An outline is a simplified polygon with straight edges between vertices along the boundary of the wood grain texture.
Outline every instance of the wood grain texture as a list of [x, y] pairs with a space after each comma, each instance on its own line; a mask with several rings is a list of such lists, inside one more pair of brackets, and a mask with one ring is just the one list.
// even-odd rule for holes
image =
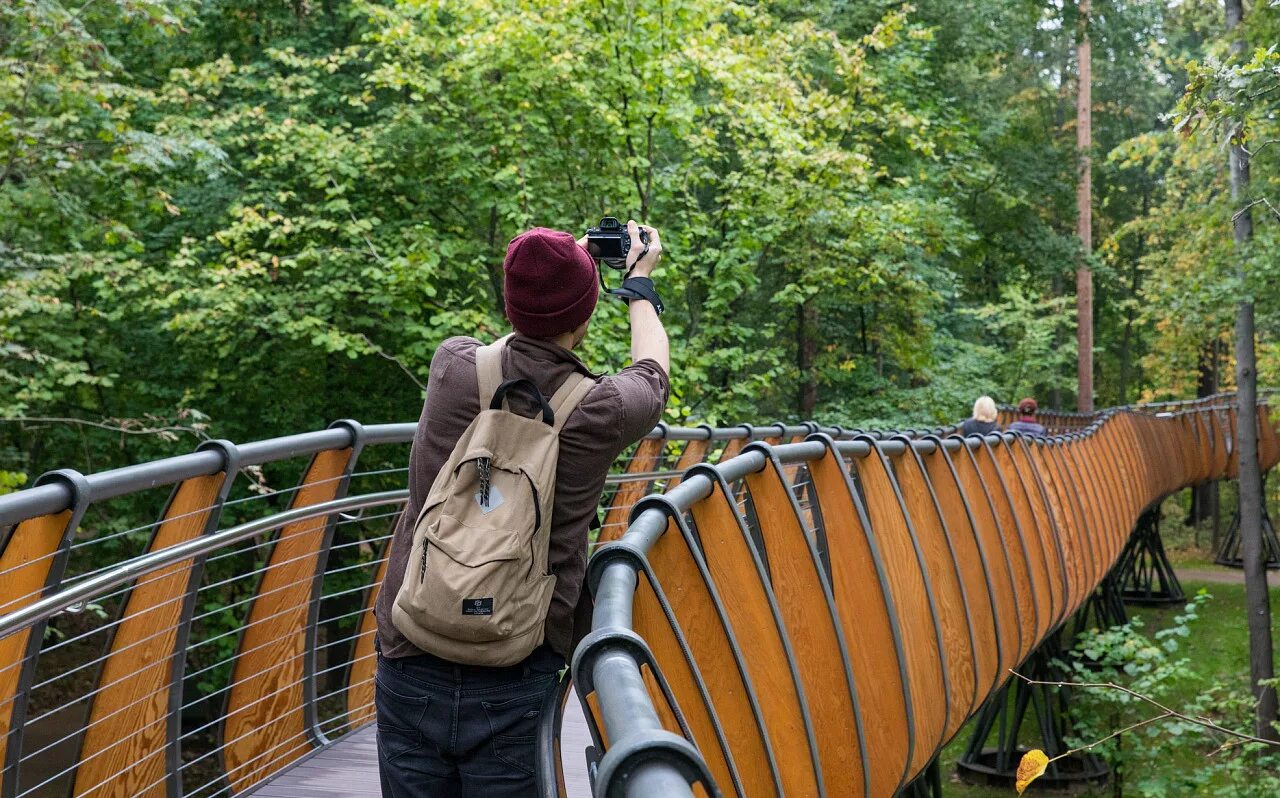
[[[226, 773], [234, 792], [241, 792], [308, 753], [313, 747], [305, 721], [303, 680], [308, 616], [316, 574], [325, 548], [328, 519], [323, 517], [292, 523], [281, 530], [272, 551], [243, 630], [234, 668], [222, 738]], [[294, 508], [327, 502], [337, 497], [353, 452], [351, 448], [316, 453], [290, 506]]]
[[[681, 707], [692, 720], [700, 697], [694, 686], [692, 674], [695, 668], [710, 698], [711, 709], [717, 717], [746, 795], [782, 796], [781, 785], [773, 768], [774, 757], [737, 655], [730, 644], [728, 633], [711, 589], [698, 566], [698, 560], [679, 524], [673, 520], [648, 555], [651, 568], [660, 575], [662, 589], [693, 663], [687, 675], [681, 673], [676, 657], [684, 658], [677, 641], [667, 632], [666, 640], [656, 638], [665, 654], [654, 653]], [[634, 628], [648, 642], [650, 632], [672, 627], [656, 601], [642, 609], [638, 602], [634, 615]], [[702, 751], [710, 745], [707, 731], [691, 728]]]
[[819, 750], [825, 787], [829, 797], [862, 794], [868, 789], [862, 765], [866, 754], [859, 726], [855, 691], [830, 589], [798, 513], [794, 498], [775, 459], [770, 458], [762, 471], [746, 477], [770, 569], [770, 580], [802, 680]]
[[[649, 492], [653, 480], [633, 480], [620, 483], [610, 502], [610, 506], [600, 531], [599, 542], [603, 543], [620, 538], [625, 531], [632, 506]], [[632, 475], [654, 471], [658, 467], [667, 440], [655, 438], [640, 440], [624, 473]]]
[[[190, 558], [145, 575], [131, 588], [98, 680], [97, 691], [92, 700], [72, 794], [97, 798], [125, 795], [146, 798], [161, 798], [166, 794], [167, 748], [173, 677], [179, 639], [179, 627], [197, 563]], [[177, 487], [148, 549], [158, 551], [195, 538], [207, 531], [227, 476], [223, 471], [212, 475], [189, 479]]]
[[967, 498], [974, 522], [975, 533], [980, 537], [982, 549], [987, 558], [989, 573], [998, 609], [1003, 649], [998, 678], [1002, 684], [1008, 677], [1008, 670], [1022, 662], [1022, 627], [1029, 619], [1024, 619], [1021, 607], [1023, 603], [1015, 587], [1012, 560], [983, 477], [970, 450], [966, 447], [962, 447], [951, 459], [961, 489]]
[[1000, 631], [997, 607], [988, 570], [987, 555], [982, 551], [980, 537], [976, 534], [967, 501], [960, 488], [948, 454], [942, 446], [921, 457], [946, 528], [966, 597], [966, 608], [974, 650], [974, 696], [963, 713], [966, 717], [976, 711], [987, 694], [996, 687], [1001, 674], [1000, 665], [1003, 636]]
[[[681, 643], [677, 629], [670, 624], [662, 608], [657, 590], [646, 574], [642, 571], [639, 575], [634, 607], [635, 629], [644, 638], [655, 658], [685, 720], [694, 744], [699, 749], [717, 783], [727, 791], [740, 782], [733, 770], [732, 754], [723, 736], [716, 731], [716, 713], [698, 684], [693, 661]], [[683, 733], [673, 715], [664, 711], [667, 702], [655, 683], [650, 685], [650, 693], [666, 729], [674, 733]], [[738, 707], [740, 712], [751, 718], [750, 707]], [[681, 534], [669, 529], [667, 534]]]
[[810, 475], [823, 510], [829, 552], [833, 596], [847, 647], [863, 719], [871, 784], [871, 796], [892, 795], [903, 781], [911, 762], [914, 743], [913, 696], [907, 691], [908, 678], [896, 616], [876, 540], [849, 479], [844, 460], [829, 447], [821, 459], [809, 462]]
[[[35, 517], [20, 522], [9, 537], [0, 559], [0, 613], [12, 612], [35, 602], [42, 596], [74, 516], [70, 509], [59, 513]], [[30, 628], [0, 639], [0, 768], [16, 761], [19, 752], [8, 750], [17, 738], [9, 733], [14, 727], [15, 713], [25, 696], [18, 696], [29, 647], [38, 650], [40, 640], [32, 641]]]
[[1055, 577], [1050, 570], [1049, 553], [1025, 484], [1020, 461], [1015, 460], [1008, 443], [1003, 440], [988, 446], [992, 461], [1001, 478], [1014, 524], [1025, 552], [1035, 610], [1034, 645], [1038, 644], [1054, 627], [1058, 609], [1052, 587]]
[[360, 616], [359, 627], [353, 649], [352, 659], [348, 673], [348, 684], [346, 692], [346, 708], [349, 726], [356, 727], [375, 719], [374, 697], [374, 678], [376, 671], [376, 657], [375, 644], [377, 623], [375, 608], [386, 573], [391, 542], [390, 537], [384, 546], [371, 586], [367, 593], [364, 612]]
[[701, 551], [717, 590], [730, 628], [740, 642], [746, 645], [744, 665], [750, 677], [779, 770], [784, 795], [819, 795], [819, 774], [815, 772], [818, 761], [817, 752], [810, 748], [810, 727], [802, 687], [792, 678], [795, 667], [779, 625], [772, 593], [740, 522], [734, 497], [725, 493], [722, 485], [716, 484], [710, 496], [692, 505], [691, 512], [701, 545]]
[[918, 455], [909, 448], [904, 453], [888, 458], [900, 493], [903, 515], [923, 560], [925, 575], [931, 588], [935, 607], [935, 617], [942, 647], [942, 660], [946, 665], [946, 719], [941, 740], [949, 740], [961, 727], [975, 698], [975, 651], [969, 619], [970, 612], [954, 551], [934, 493]]

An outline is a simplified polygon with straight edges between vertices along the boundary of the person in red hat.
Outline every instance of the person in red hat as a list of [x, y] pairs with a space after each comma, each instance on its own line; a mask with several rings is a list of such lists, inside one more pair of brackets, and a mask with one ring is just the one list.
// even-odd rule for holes
[[[439, 345], [430, 367], [426, 398], [409, 457], [409, 499], [393, 534], [385, 577], [376, 605], [378, 663], [375, 694], [380, 773], [383, 797], [451, 796], [522, 797], [535, 794], [535, 741], [543, 702], [556, 687], [576, 643], [589, 628], [591, 602], [583, 589], [589, 529], [598, 525], [597, 510], [609, 468], [621, 451], [650, 432], [660, 419], [669, 395], [669, 342], [659, 318], [661, 304], [650, 278], [663, 253], [657, 229], [627, 224], [631, 247], [626, 258], [632, 363], [615, 375], [596, 374], [574, 352], [586, 336], [600, 293], [598, 266], [582, 237], [538, 227], [511, 239], [503, 265], [505, 313], [514, 331], [485, 352], [486, 363], [499, 363], [502, 381], [527, 380], [553, 405], [561, 385], [575, 400], [561, 425], [547, 563], [555, 582], [540, 645], [523, 661], [508, 667], [465, 665], [419, 650], [394, 625], [392, 608], [409, 564], [416, 521], [456, 443], [490, 401], [476, 362], [483, 342], [471, 337], [452, 337]], [[537, 398], [512, 391], [505, 393], [510, 411], [535, 418], [541, 406]]]
[[1036, 421], [1037, 403], [1034, 399], [1027, 397], [1018, 403], [1019, 418], [1008, 425], [1006, 430], [1010, 432], [1018, 432], [1035, 436], [1046, 436], [1046, 430], [1044, 426]]

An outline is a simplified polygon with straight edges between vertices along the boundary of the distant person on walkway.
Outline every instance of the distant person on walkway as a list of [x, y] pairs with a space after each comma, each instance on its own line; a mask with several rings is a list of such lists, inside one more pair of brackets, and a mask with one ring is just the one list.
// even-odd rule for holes
[[961, 432], [963, 436], [976, 435], [985, 435], [996, 430], [997, 409], [994, 401], [991, 397], [983, 395], [974, 402], [972, 417], [964, 421], [961, 426]]
[[1035, 415], [1039, 407], [1033, 398], [1025, 398], [1018, 403], [1019, 418], [1007, 426], [1006, 430], [1010, 432], [1019, 432], [1034, 436], [1043, 436], [1047, 434], [1044, 426], [1036, 421]]
[[591, 602], [583, 587], [589, 528], [594, 524], [608, 469], [620, 452], [652, 430], [661, 417], [669, 394], [669, 343], [659, 316], [661, 305], [650, 277], [663, 252], [657, 230], [630, 222], [618, 229], [631, 245], [618, 264], [628, 271], [631, 364], [615, 375], [596, 374], [573, 352], [585, 338], [600, 292], [599, 268], [585, 238], [538, 227], [511, 240], [503, 265], [505, 313], [515, 332], [487, 346], [472, 336], [444, 340], [432, 358], [426, 399], [409, 456], [409, 499], [391, 540], [386, 576], [376, 603], [378, 657], [375, 696], [380, 777], [383, 798], [525, 798], [536, 795], [536, 745], [540, 713], [560, 682], [576, 642], [589, 629]]

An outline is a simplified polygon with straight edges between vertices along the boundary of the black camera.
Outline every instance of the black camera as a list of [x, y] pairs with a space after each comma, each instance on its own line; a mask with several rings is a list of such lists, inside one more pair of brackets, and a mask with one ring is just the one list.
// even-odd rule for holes
[[[626, 268], [626, 259], [631, 247], [631, 239], [626, 225], [613, 217], [603, 217], [598, 227], [589, 228], [586, 232], [589, 253], [609, 266], [620, 270]], [[640, 239], [646, 246], [649, 242], [648, 233], [642, 228], [639, 232]]]

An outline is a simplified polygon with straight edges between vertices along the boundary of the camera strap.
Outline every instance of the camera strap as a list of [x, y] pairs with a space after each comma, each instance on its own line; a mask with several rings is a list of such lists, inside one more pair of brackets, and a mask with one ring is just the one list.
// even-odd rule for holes
[[627, 277], [623, 282], [621, 287], [617, 289], [605, 289], [607, 293], [621, 298], [629, 303], [633, 300], [642, 300], [649, 301], [654, 307], [658, 315], [662, 315], [665, 308], [656, 291], [652, 280], [646, 277]]

